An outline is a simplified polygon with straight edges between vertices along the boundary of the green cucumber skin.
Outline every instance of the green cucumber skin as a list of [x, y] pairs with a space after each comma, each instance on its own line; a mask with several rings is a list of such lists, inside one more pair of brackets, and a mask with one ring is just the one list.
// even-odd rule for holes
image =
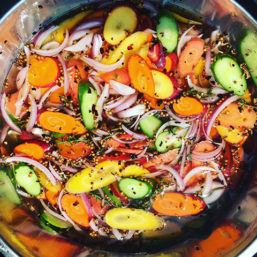
[[170, 139], [165, 139], [165, 137], [172, 134], [173, 133], [167, 132], [169, 131], [165, 131], [161, 133], [160, 133], [157, 138], [155, 142], [155, 146], [157, 151], [161, 153], [164, 153], [172, 149], [173, 148], [177, 148], [181, 147], [182, 143], [182, 140], [174, 136]]
[[[212, 65], [211, 68], [215, 78], [222, 87], [229, 92], [239, 96], [243, 96], [246, 92], [247, 88], [247, 82], [244, 76], [243, 77], [243, 72], [238, 63], [229, 55], [225, 55], [221, 57], [219, 55], [217, 59]], [[227, 76], [230, 75], [229, 77]]]
[[48, 232], [53, 235], [57, 235], [56, 236], [60, 234], [61, 233], [59, 233], [51, 227], [47, 225], [45, 220], [41, 215], [39, 218], [39, 222], [40, 226]]
[[120, 199], [111, 193], [111, 192], [107, 186], [103, 187], [103, 189], [105, 193], [110, 199], [111, 201], [115, 203], [115, 205], [119, 206], [118, 207], [122, 206], [122, 203]]
[[153, 139], [157, 130], [161, 127], [162, 123], [162, 121], [156, 117], [151, 115], [150, 115], [146, 117], [139, 122], [139, 126], [143, 133], [149, 137], [149, 138]]
[[167, 10], [162, 10], [160, 14], [159, 21], [159, 23], [156, 28], [157, 34], [157, 36], [162, 45], [167, 51], [167, 53], [172, 53], [175, 49], [177, 47], [179, 34], [178, 28], [175, 20], [171, 13]]
[[96, 104], [97, 100], [97, 94], [93, 89], [91, 84], [87, 82], [81, 82], [79, 86], [79, 104], [80, 104], [83, 121], [83, 122], [87, 129], [92, 130], [95, 128], [95, 116], [92, 109], [93, 109], [93, 105]]
[[42, 218], [51, 225], [58, 228], [65, 229], [72, 227], [73, 226], [69, 223], [61, 220], [46, 212], [43, 212], [41, 215]]
[[256, 32], [249, 30], [247, 30], [246, 34], [242, 40], [240, 41], [239, 48], [242, 56], [250, 72], [252, 78], [256, 86], [257, 84], [257, 40], [257, 36]]
[[41, 186], [38, 180], [38, 178], [36, 174], [33, 169], [28, 166], [24, 164], [20, 164], [16, 166], [15, 165], [14, 172], [15, 178], [18, 185], [25, 189], [25, 191], [29, 194], [33, 196], [37, 196], [41, 194]]
[[6, 198], [11, 202], [17, 205], [20, 205], [22, 202], [20, 198], [15, 189], [15, 187], [12, 182], [11, 178], [8, 176], [6, 171], [2, 169], [0, 169], [0, 185], [1, 183], [0, 192], [0, 197], [2, 197]]
[[[128, 197], [132, 199], [142, 199], [148, 196], [152, 193], [152, 187], [148, 182], [142, 181], [138, 179], [130, 178], [125, 178], [120, 180], [118, 185], [121, 192], [122, 192]], [[140, 189], [145, 191], [143, 192], [137, 191], [137, 189]], [[128, 184], [131, 188], [127, 188]], [[131, 190], [135, 189], [134, 190], [134, 191]], [[133, 186], [134, 184], [134, 188]], [[139, 186], [140, 185], [142, 186]]]

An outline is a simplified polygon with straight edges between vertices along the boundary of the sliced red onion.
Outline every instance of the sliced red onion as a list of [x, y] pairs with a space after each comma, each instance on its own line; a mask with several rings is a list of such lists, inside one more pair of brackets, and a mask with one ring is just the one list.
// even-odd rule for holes
[[93, 37], [94, 33], [90, 33], [90, 34], [86, 36], [80, 40], [74, 45], [64, 48], [65, 51], [75, 52], [86, 51], [91, 48], [91, 44]]
[[166, 64], [166, 59], [164, 54], [161, 54], [157, 62], [154, 63], [158, 69], [164, 69], [164, 68]]
[[124, 54], [119, 61], [114, 64], [110, 65], [103, 64], [93, 59], [89, 58], [85, 56], [81, 57], [81, 60], [88, 64], [90, 66], [94, 68], [95, 70], [103, 72], [109, 72], [114, 70], [120, 67], [124, 61], [125, 57]]
[[131, 129], [134, 128], [136, 129], [140, 119], [140, 115], [138, 115], [135, 121], [130, 127]]
[[93, 231], [98, 232], [99, 230], [98, 226], [96, 224], [92, 218], [89, 223], [90, 227]]
[[86, 193], [82, 193], [81, 196], [81, 197], [86, 208], [90, 219], [93, 217], [92, 209], [91, 206], [90, 202]]
[[73, 41], [77, 40], [83, 37], [89, 33], [89, 30], [79, 30], [81, 31], [76, 31], [71, 34], [69, 38], [68, 44], [69, 46], [73, 44]]
[[208, 96], [200, 99], [201, 103], [206, 104], [212, 104], [217, 102], [218, 100], [219, 102], [220, 97], [216, 95], [212, 95], [214, 96]]
[[30, 90], [30, 85], [27, 80], [26, 78], [25, 82], [21, 88], [20, 88], [17, 101], [15, 104], [16, 108], [16, 111], [15, 116], [19, 116], [21, 112], [21, 110], [24, 104], [25, 100], [26, 100]]
[[18, 91], [21, 88], [25, 81], [28, 71], [28, 70], [29, 69], [27, 65], [26, 67], [22, 68], [19, 72], [16, 79], [16, 84]]
[[202, 188], [200, 184], [198, 183], [194, 185], [189, 187], [184, 190], [184, 193], [189, 194], [196, 194], [202, 190]]
[[58, 55], [58, 59], [60, 62], [62, 66], [63, 70], [64, 82], [63, 81], [64, 91], [65, 96], [68, 93], [70, 85], [69, 86], [69, 81], [67, 68], [64, 58], [60, 55]]
[[209, 205], [210, 204], [216, 201], [221, 197], [225, 190], [223, 185], [219, 183], [215, 182], [211, 183], [213, 184], [212, 187], [212, 191], [208, 196], [204, 198], [205, 203]]
[[35, 48], [41, 48], [41, 47], [43, 43], [46, 39], [51, 33], [59, 28], [59, 26], [51, 26], [51, 27], [44, 31], [40, 33], [35, 37], [34, 44]]
[[61, 215], [50, 209], [44, 201], [45, 200], [40, 199], [40, 201], [42, 205], [46, 211], [47, 212], [53, 216], [64, 221], [67, 221], [66, 218], [65, 218]]
[[136, 94], [130, 95], [128, 99], [120, 105], [113, 109], [113, 113], [117, 113], [122, 111], [132, 106], [137, 100], [137, 92]]
[[[215, 94], [226, 94], [229, 92], [225, 90], [225, 89], [217, 87], [216, 87], [215, 87], [211, 89], [212, 93]], [[216, 86], [217, 86], [218, 83], [216, 83]]]
[[31, 132], [33, 127], [34, 127], [35, 124], [37, 119], [37, 105], [34, 98], [32, 97], [34, 96], [29, 95], [30, 103], [31, 101], [31, 106], [30, 117], [28, 122], [26, 126], [26, 130], [27, 132]]
[[219, 33], [219, 29], [212, 31], [211, 36], [211, 44], [212, 44], [217, 40], [217, 36]]
[[210, 193], [212, 189], [212, 185], [213, 181], [212, 176], [210, 172], [208, 172], [206, 176], [205, 184], [203, 189], [202, 196], [203, 197], [207, 197]]
[[58, 48], [60, 45], [57, 41], [52, 41], [46, 44], [42, 47], [42, 50], [49, 50]]
[[137, 140], [129, 140], [131, 141], [119, 139], [115, 134], [114, 136], [112, 136], [113, 139], [118, 142], [124, 144], [133, 144], [139, 141]]
[[192, 88], [197, 91], [203, 93], [207, 94], [210, 89], [204, 88], [197, 86], [196, 85], [192, 83], [190, 76], [191, 75], [187, 75], [187, 81], [190, 88]]
[[1, 134], [0, 140], [0, 144], [2, 144], [4, 141], [8, 133], [9, 127], [10, 129], [9, 125], [6, 124], [3, 128]]
[[66, 113], [71, 116], [76, 116], [76, 113], [70, 109], [66, 107], [63, 108], [63, 109], [65, 112]]
[[80, 24], [79, 26], [74, 29], [74, 32], [82, 30], [90, 29], [102, 26], [104, 23], [104, 19], [100, 18], [95, 18], [97, 19], [93, 19]]
[[66, 219], [68, 221], [73, 225], [74, 229], [78, 231], [82, 231], [82, 229], [80, 229], [80, 228], [67, 214], [62, 208], [61, 201], [62, 198], [64, 193], [64, 188], [60, 193], [58, 199], [58, 206], [61, 213]]
[[189, 124], [180, 122], [181, 123], [174, 121], [169, 121], [165, 123], [158, 129], [158, 130], [156, 134], [156, 139], [160, 133], [166, 128], [171, 126], [184, 128], [188, 128], [190, 126]]
[[55, 178], [47, 168], [40, 163], [32, 159], [25, 157], [18, 157], [14, 156], [6, 159], [6, 161], [7, 163], [12, 162], [24, 162], [34, 166], [35, 167], [42, 171], [48, 178], [53, 185], [56, 185], [56, 180]]
[[159, 176], [163, 174], [165, 172], [163, 171], [156, 171], [158, 172], [153, 172], [148, 174], [144, 174], [144, 177], [151, 178]]
[[235, 95], [229, 97], [220, 104], [212, 113], [211, 117], [210, 117], [207, 125], [206, 132], [207, 136], [209, 137], [211, 130], [212, 127], [216, 119], [221, 112], [230, 104], [240, 99], [240, 97]]
[[186, 159], [186, 151], [184, 151], [181, 162], [180, 167], [179, 173], [182, 178], [184, 170]]
[[90, 75], [88, 78], [90, 83], [93, 85], [96, 90], [98, 95], [101, 95], [102, 89], [101, 85], [96, 82]]
[[217, 45], [216, 43], [216, 46], [210, 50], [216, 54], [220, 53], [224, 53], [223, 52], [219, 50], [220, 45], [221, 47], [221, 42], [219, 41]]
[[100, 96], [96, 104], [98, 114], [96, 122], [101, 121], [102, 119], [103, 106], [105, 101], [106, 101], [109, 96], [109, 84], [105, 83], [105, 85], [101, 95]]
[[100, 52], [101, 46], [102, 48], [103, 42], [101, 36], [99, 34], [95, 34], [93, 39], [92, 54], [92, 58], [95, 59], [101, 54]]
[[1, 98], [1, 110], [2, 116], [5, 121], [10, 128], [19, 133], [21, 133], [21, 129], [15, 124], [14, 123], [11, 119], [7, 113], [6, 109], [5, 108], [6, 95], [4, 92]]
[[119, 231], [118, 229], [114, 228], [112, 228], [112, 232], [116, 239], [120, 241], [123, 240], [123, 236], [122, 235]]
[[136, 133], [132, 131], [126, 127], [122, 124], [122, 129], [128, 134], [132, 136], [137, 139], [141, 140], [145, 140], [146, 138], [146, 136], [142, 134]]
[[182, 155], [185, 149], [185, 142], [184, 138], [181, 139], [182, 143], [182, 144], [179, 152], [175, 159], [172, 161], [171, 161], [170, 165], [174, 166], [178, 161]]
[[49, 164], [49, 169], [52, 174], [57, 180], [62, 181], [62, 178], [60, 176], [55, 170], [51, 164], [50, 162]]
[[74, 173], [78, 172], [78, 170], [74, 168], [67, 166], [57, 161], [53, 161], [55, 164], [59, 166], [62, 170], [69, 171], [69, 172]]
[[59, 89], [59, 86], [56, 85], [52, 87], [45, 92], [41, 98], [38, 105], [37, 106], [39, 110], [42, 109], [44, 103], [49, 96], [50, 94]]
[[48, 102], [44, 104], [44, 107], [47, 108], [51, 108], [62, 109], [63, 108], [63, 104], [57, 104], [49, 102]]
[[106, 116], [111, 120], [116, 122], [119, 121], [120, 121], [120, 119], [115, 117], [111, 115], [107, 112], [106, 111]]
[[141, 115], [145, 112], [145, 108], [146, 108], [144, 104], [140, 104], [138, 105], [137, 105], [129, 109], [119, 112], [118, 115], [119, 118], [128, 118], [136, 116]]
[[25, 192], [21, 190], [17, 189], [16, 188], [16, 192], [23, 197], [28, 198], [34, 198], [32, 196]]
[[182, 34], [177, 46], [177, 56], [180, 56], [181, 52], [182, 49], [185, 44], [192, 39], [192, 36], [186, 35], [195, 27], [193, 26], [188, 29]]
[[176, 181], [181, 191], [183, 191], [185, 187], [185, 184], [182, 179], [178, 172], [173, 168], [166, 165], [160, 165], [156, 167], [157, 169], [166, 170], [170, 172], [172, 174]]
[[205, 70], [206, 74], [210, 74], [211, 59], [211, 51], [209, 48], [206, 53], [205, 66]]
[[145, 147], [143, 151], [139, 154], [137, 158], [139, 159], [145, 156], [145, 155], [147, 151], [148, 147]]
[[123, 95], [130, 95], [135, 93], [136, 91], [135, 89], [129, 86], [123, 84], [119, 82], [112, 80], [110, 80], [110, 85], [118, 94]]
[[115, 150], [115, 149], [111, 147], [110, 149], [109, 147], [109, 149], [105, 151], [105, 154], [109, 154]]
[[69, 36], [69, 32], [67, 28], [66, 30], [66, 34], [64, 40], [60, 46], [54, 49], [47, 50], [37, 49], [33, 48], [32, 51], [33, 51], [37, 54], [43, 56], [53, 56], [58, 54], [64, 49], [68, 42]]
[[103, 130], [98, 129], [93, 132], [99, 136], [106, 136], [110, 135], [110, 133]]
[[200, 120], [198, 125], [196, 134], [195, 139], [194, 143], [195, 141], [195, 143], [199, 142], [199, 141], [201, 137], [201, 120]]
[[31, 87], [30, 92], [30, 93], [35, 99], [36, 100], [38, 101], [41, 97], [42, 92], [41, 88], [33, 88], [33, 91]]
[[109, 110], [107, 109], [112, 109], [117, 107], [124, 103], [130, 96], [128, 95], [129, 96], [124, 96], [116, 99], [112, 101], [107, 103], [104, 108], [104, 109]]
[[192, 118], [188, 119], [184, 119], [179, 117], [172, 112], [168, 105], [165, 105], [165, 108], [168, 114], [175, 120], [179, 122], [185, 123], [183, 122], [188, 122], [196, 120], [199, 116], [196, 116]]
[[26, 55], [27, 63], [27, 67], [29, 67], [29, 63], [30, 55], [31, 54], [29, 48], [26, 46], [24, 46], [24, 51]]
[[132, 238], [135, 232], [135, 230], [129, 230], [127, 234], [124, 238], [124, 240], [128, 240]]
[[223, 183], [224, 186], [227, 186], [227, 183], [225, 177], [222, 172], [221, 169], [218, 164], [213, 161], [211, 161], [212, 166], [213, 166], [217, 173], [218, 177]]
[[213, 172], [217, 171], [216, 170], [207, 166], [199, 166], [201, 167], [197, 167], [193, 169], [189, 172], [186, 175], [183, 180], [185, 185], [186, 185], [189, 180], [194, 176], [199, 173], [205, 173], [210, 171], [211, 172], [215, 171]]

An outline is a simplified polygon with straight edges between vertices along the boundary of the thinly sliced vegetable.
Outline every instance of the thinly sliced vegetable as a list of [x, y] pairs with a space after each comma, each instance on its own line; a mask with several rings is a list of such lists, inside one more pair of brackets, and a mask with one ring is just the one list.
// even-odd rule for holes
[[155, 96], [155, 89], [154, 80], [151, 71], [142, 57], [138, 55], [133, 55], [129, 58], [128, 63], [128, 70], [132, 85], [140, 92], [144, 93], [153, 97]]
[[187, 43], [184, 49], [179, 57], [178, 67], [178, 71], [181, 76], [184, 77], [192, 72], [194, 67], [197, 65], [204, 51], [204, 40], [199, 38], [193, 38]]
[[231, 56], [227, 55], [225, 56], [219, 57], [216, 61], [212, 66], [212, 70], [216, 80], [220, 83], [223, 88], [229, 92], [231, 92], [236, 95], [241, 96], [245, 95], [247, 88], [247, 83], [242, 71], [239, 65]]
[[117, 229], [132, 230], [154, 230], [159, 228], [163, 225], [163, 221], [160, 217], [156, 216], [152, 213], [139, 209], [121, 208], [115, 208], [108, 211], [105, 216], [105, 222], [110, 226]]
[[26, 190], [26, 192], [33, 196], [38, 196], [41, 192], [41, 187], [39, 181], [38, 183], [38, 178], [34, 170], [28, 166], [23, 164], [22, 164], [15, 166], [14, 171], [15, 178], [17, 182], [20, 186]]
[[63, 209], [70, 218], [71, 219], [76, 223], [82, 226], [87, 227], [89, 226], [89, 218], [88, 213], [84, 205], [81, 197], [73, 195], [74, 194], [66, 194], [62, 197], [61, 201], [61, 205]]
[[199, 101], [192, 97], [181, 97], [178, 101], [173, 104], [173, 108], [176, 113], [185, 116], [190, 116], [199, 114], [203, 112], [203, 105]]
[[49, 224], [47, 224], [47, 222], [41, 215], [39, 218], [39, 223], [42, 228], [51, 234], [56, 236], [60, 234], [58, 230], [57, 232], [58, 229], [54, 227]]
[[60, 87], [49, 95], [49, 100], [51, 103], [60, 104], [62, 103], [61, 98], [61, 96], [64, 96], [64, 87], [62, 87], [64, 86]]
[[130, 95], [135, 93], [136, 91], [136, 90], [130, 87], [113, 80], [110, 80], [110, 84], [111, 88], [115, 90], [118, 94], [125, 95]]
[[72, 225], [68, 222], [64, 221], [61, 219], [60, 219], [45, 211], [41, 214], [41, 216], [42, 218], [51, 225], [58, 228], [65, 229], [70, 228]]
[[91, 43], [93, 39], [94, 33], [89, 33], [91, 34], [87, 35], [81, 39], [75, 44], [71, 46], [70, 46], [67, 47], [63, 49], [66, 51], [75, 52], [86, 51], [91, 48]]
[[148, 196], [152, 193], [152, 187], [149, 182], [142, 181], [138, 179], [128, 178], [124, 178], [119, 181], [119, 189], [128, 197], [132, 199], [139, 199], [144, 198]]
[[19, 145], [14, 148], [14, 152], [17, 154], [24, 154], [24, 155], [34, 159], [37, 160], [39, 160], [43, 158], [44, 156], [44, 150], [40, 145], [33, 143], [24, 143]]
[[103, 186], [103, 191], [104, 191], [108, 198], [110, 198], [110, 199], [114, 204], [114, 205], [119, 207], [122, 206], [122, 203], [120, 199], [114, 195], [114, 193], [110, 190], [109, 189], [106, 185], [104, 188]]
[[156, 28], [157, 34], [157, 36], [163, 46], [167, 51], [169, 53], [173, 52], [177, 45], [178, 41], [179, 34], [177, 25], [171, 13], [167, 10], [162, 10], [160, 14], [159, 23]]
[[177, 148], [181, 147], [182, 143], [182, 142], [181, 138], [177, 136], [172, 134], [172, 133], [168, 131], [164, 131], [158, 135], [155, 142], [156, 150], [161, 153], [164, 153], [168, 151], [173, 148]]
[[148, 137], [153, 138], [158, 130], [161, 126], [162, 125], [162, 121], [156, 117], [152, 115], [149, 115], [147, 116], [141, 120], [140, 119], [139, 125], [141, 129]]
[[129, 109], [127, 109], [118, 113], [118, 117], [121, 118], [128, 118], [133, 117], [144, 114], [146, 108], [144, 104], [139, 104]]
[[129, 71], [125, 68], [120, 68], [122, 69], [117, 69], [113, 71], [109, 72], [106, 72], [100, 75], [101, 78], [107, 83], [111, 82], [109, 81], [112, 80], [113, 80], [126, 85], [129, 85], [131, 80], [130, 79], [128, 72]]
[[179, 193], [165, 193], [163, 196], [159, 195], [157, 197], [153, 204], [153, 208], [158, 212], [161, 214], [171, 216], [184, 216], [193, 215], [197, 214], [205, 209], [206, 205], [204, 201], [199, 197], [192, 196]]

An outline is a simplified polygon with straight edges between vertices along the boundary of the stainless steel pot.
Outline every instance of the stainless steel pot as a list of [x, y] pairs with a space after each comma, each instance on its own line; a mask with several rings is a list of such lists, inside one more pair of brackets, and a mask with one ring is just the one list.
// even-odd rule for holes
[[[0, 85], [3, 85], [10, 70], [8, 79], [10, 86], [13, 76], [18, 72], [14, 69], [10, 69], [12, 63], [15, 59], [26, 42], [32, 37], [33, 33], [43, 26], [71, 11], [85, 5], [94, 4], [109, 5], [115, 1], [85, 0], [22, 0], [1, 19], [0, 24], [0, 64], [1, 70]], [[105, 253], [100, 250], [88, 249], [80, 245], [67, 242], [63, 239], [57, 239], [49, 236], [39, 237], [42, 233], [33, 222], [31, 217], [26, 216], [23, 211], [12, 206], [2, 205], [0, 208], [0, 232], [2, 239], [0, 239], [0, 252], [7, 256], [28, 256], [59, 257], [63, 256], [68, 257], [81, 253], [79, 257], [86, 256], [117, 256], [130, 256], [129, 254], [113, 253]], [[227, 222], [232, 222], [239, 225], [241, 229], [240, 237], [234, 245], [222, 252], [220, 256], [235, 256], [240, 252], [244, 251], [253, 241], [257, 235], [257, 186], [256, 151], [256, 136], [255, 141], [248, 144], [247, 156], [251, 158], [250, 163], [245, 169], [245, 173], [249, 173], [248, 180], [251, 179], [251, 183], [245, 183], [237, 189], [241, 192], [237, 203], [233, 205], [224, 217]], [[233, 0], [162, 0], [148, 0], [153, 5], [160, 4], [164, 6], [172, 6], [178, 11], [187, 11], [197, 16], [231, 34], [232, 40], [242, 27], [250, 27], [256, 30], [256, 22], [251, 15], [247, 12]], [[177, 257], [190, 256], [189, 250], [198, 245], [199, 239], [195, 241], [187, 241], [174, 247], [170, 250], [164, 250], [168, 255]], [[32, 241], [37, 239], [32, 237], [27, 238], [16, 232], [38, 232], [38, 238], [33, 247], [30, 247]], [[149, 255], [148, 256], [160, 256], [162, 255]], [[257, 249], [256, 243], [253, 249]], [[143, 252], [140, 256], [146, 256]]]

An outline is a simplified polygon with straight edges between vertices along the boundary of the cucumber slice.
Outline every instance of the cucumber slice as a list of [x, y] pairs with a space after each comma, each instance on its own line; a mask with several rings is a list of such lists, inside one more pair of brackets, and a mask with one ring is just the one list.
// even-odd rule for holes
[[41, 214], [41, 216], [42, 218], [51, 225], [58, 228], [65, 229], [72, 227], [72, 225], [68, 222], [66, 222], [56, 217], [55, 217], [49, 213], [45, 211]]
[[39, 218], [39, 222], [42, 228], [46, 230], [48, 232], [54, 235], [58, 235], [61, 233], [59, 233], [54, 229], [52, 227], [48, 226], [46, 222], [41, 215]]
[[163, 131], [165, 132], [160, 133], [157, 138], [155, 142], [156, 150], [161, 153], [164, 153], [168, 151], [173, 148], [177, 148], [181, 147], [182, 143], [182, 139], [181, 138], [174, 135], [168, 131]]
[[236, 95], [241, 96], [245, 94], [247, 89], [247, 83], [245, 77], [243, 76], [243, 72], [239, 65], [231, 56], [227, 55], [219, 58], [217, 60], [212, 66], [212, 70], [214, 74], [215, 78], [221, 85], [224, 89]]
[[94, 106], [96, 105], [97, 101], [97, 95], [96, 91], [92, 88], [92, 85], [88, 82], [81, 82], [79, 86], [79, 102], [81, 110], [83, 120], [84, 124], [87, 128], [87, 129], [92, 130], [95, 128], [95, 121]]
[[18, 205], [22, 203], [20, 198], [17, 193], [13, 184], [11, 180], [8, 176], [6, 172], [6, 171], [1, 169], [0, 172], [0, 197], [6, 198], [13, 203]]
[[257, 34], [253, 31], [251, 31], [249, 30], [244, 38], [241, 40], [240, 45], [240, 51], [247, 66], [249, 70], [253, 80], [256, 85], [257, 85], [257, 41]]
[[152, 186], [147, 182], [141, 181], [137, 179], [127, 178], [125, 178], [120, 180], [118, 185], [120, 190], [128, 197], [132, 199], [140, 199], [144, 198], [148, 196], [152, 193]]
[[157, 34], [157, 36], [163, 47], [165, 47], [168, 53], [170, 53], [174, 51], [177, 46], [178, 42], [179, 33], [177, 25], [175, 20], [171, 13], [167, 10], [163, 10], [160, 15], [159, 22], [159, 23], [156, 28]]
[[36, 174], [32, 168], [24, 164], [20, 164], [20, 165], [15, 166], [14, 171], [15, 178], [18, 184], [23, 188], [24, 188], [27, 193], [33, 196], [38, 196], [41, 192], [41, 186], [38, 180], [38, 178]]
[[106, 185], [104, 188], [103, 186], [103, 189], [106, 194], [114, 204], [120, 207], [121, 205], [122, 207], [122, 203], [121, 200], [112, 193]]
[[161, 126], [162, 125], [162, 121], [156, 117], [152, 115], [149, 115], [147, 116], [139, 122], [139, 125], [144, 134], [148, 136], [150, 138], [154, 138], [155, 135], [157, 131]]

